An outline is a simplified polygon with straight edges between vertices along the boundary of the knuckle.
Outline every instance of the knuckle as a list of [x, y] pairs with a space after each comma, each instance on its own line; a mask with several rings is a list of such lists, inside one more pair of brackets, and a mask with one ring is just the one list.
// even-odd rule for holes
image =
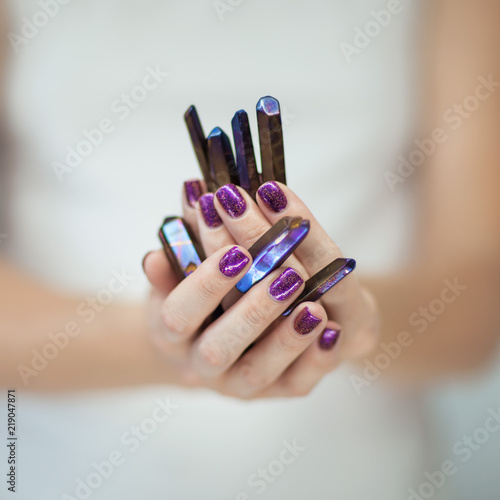
[[281, 353], [287, 354], [292, 353], [297, 351], [297, 340], [301, 340], [295, 338], [291, 335], [280, 335], [277, 339], [277, 347]]
[[216, 279], [201, 279], [198, 284], [198, 293], [200, 298], [203, 302], [207, 302], [213, 299], [216, 291], [218, 282]]
[[259, 326], [267, 322], [268, 314], [269, 314], [268, 307], [265, 307], [263, 303], [250, 302], [252, 303], [247, 304], [246, 309], [243, 315], [244, 322], [250, 326]]
[[250, 226], [243, 232], [241, 237], [245, 244], [252, 244], [269, 229], [264, 223], [259, 223]]
[[189, 323], [186, 318], [185, 318], [177, 312], [176, 308], [170, 307], [167, 305], [162, 312], [162, 319], [165, 326], [169, 331], [177, 336], [182, 337], [187, 335], [189, 327]]
[[256, 369], [253, 363], [249, 362], [244, 362], [242, 367], [240, 369], [240, 375], [247, 389], [250, 389], [252, 393], [268, 385], [271, 381], [270, 377]]
[[219, 349], [210, 342], [206, 341], [200, 343], [198, 347], [198, 354], [204, 365], [218, 371], [224, 368], [226, 359], [226, 356], [223, 351]]

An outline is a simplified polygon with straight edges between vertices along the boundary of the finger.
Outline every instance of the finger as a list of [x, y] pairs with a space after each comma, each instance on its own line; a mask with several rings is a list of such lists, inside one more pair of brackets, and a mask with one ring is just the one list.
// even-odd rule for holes
[[165, 294], [157, 289], [152, 289], [147, 304], [147, 316], [148, 326], [151, 333], [151, 340], [160, 353], [161, 352], [175, 355], [178, 358], [182, 357], [185, 358], [189, 348], [189, 343], [173, 343], [169, 342], [167, 337], [164, 333], [166, 329], [161, 317], [162, 306], [165, 299]]
[[[227, 230], [232, 236], [236, 243], [246, 248], [250, 248], [263, 234], [269, 230], [274, 223], [278, 221], [281, 217], [270, 223], [259, 208], [245, 190], [233, 184], [228, 184], [218, 189], [214, 201], [215, 207]], [[286, 262], [286, 265], [298, 270], [302, 276], [308, 277], [308, 273], [304, 267], [296, 257], [292, 255]]]
[[[342, 253], [308, 208], [297, 195], [285, 185], [271, 180], [259, 187], [256, 198], [261, 211], [268, 219], [272, 223], [280, 219], [285, 215], [290, 216], [299, 215], [310, 220], [310, 230], [308, 236], [295, 252], [295, 254], [304, 266], [308, 274], [312, 276], [336, 259], [342, 257]], [[335, 307], [341, 302], [349, 302], [359, 291], [356, 279], [350, 274], [322, 297], [322, 302]]]
[[214, 205], [214, 193], [208, 193], [201, 196], [196, 207], [196, 215], [200, 241], [207, 257], [211, 255], [223, 246], [237, 244], [224, 225]]
[[193, 362], [199, 369], [201, 374], [208, 378], [217, 376], [229, 368], [241, 355], [246, 348], [268, 328], [275, 319], [279, 317], [285, 309], [303, 288], [304, 281], [298, 272], [291, 268], [280, 268], [267, 277], [245, 294], [243, 298], [237, 302], [205, 330], [193, 345]]
[[334, 370], [340, 365], [344, 358], [342, 352], [342, 345], [344, 340], [341, 327], [338, 323], [329, 320], [322, 331], [301, 355], [294, 361], [277, 381], [259, 394], [259, 397], [296, 397], [305, 396], [309, 394], [326, 374]]
[[196, 205], [199, 199], [206, 190], [204, 182], [197, 179], [191, 179], [183, 183], [182, 203], [183, 217], [191, 229], [195, 237], [199, 240], [199, 235], [198, 222], [196, 214]]
[[161, 250], [156, 250], [148, 253], [143, 260], [143, 269], [151, 285], [156, 289], [160, 290], [165, 297], [178, 283], [178, 279], [164, 252]]
[[295, 254], [301, 261], [310, 275], [313, 275], [332, 261], [337, 258], [342, 257], [342, 253], [319, 223], [305, 204], [285, 185], [274, 181], [270, 181], [262, 185], [258, 190], [256, 198], [259, 206], [264, 216], [273, 224], [284, 216], [300, 216], [310, 220], [310, 230], [308, 236], [295, 252]]
[[289, 317], [259, 341], [238, 360], [228, 373], [225, 383], [230, 392], [248, 397], [262, 391], [278, 379], [282, 374], [316, 339], [322, 331], [327, 321], [326, 312], [320, 304], [308, 302], [302, 305]]
[[171, 342], [177, 342], [188, 341], [198, 330], [205, 320], [217, 307], [223, 298], [235, 285], [243, 273], [250, 267], [252, 259], [249, 253], [241, 247], [232, 246], [222, 248], [202, 262], [198, 268], [177, 285], [164, 301], [161, 314], [165, 327], [164, 333]]

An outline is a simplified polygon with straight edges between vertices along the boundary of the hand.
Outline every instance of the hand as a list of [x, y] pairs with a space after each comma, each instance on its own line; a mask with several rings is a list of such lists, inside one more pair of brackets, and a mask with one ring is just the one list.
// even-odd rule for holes
[[[332, 370], [342, 361], [367, 353], [376, 344], [377, 316], [373, 302], [351, 275], [325, 295], [325, 306], [318, 303], [303, 303], [284, 319], [281, 314], [303, 289], [302, 281], [341, 254], [299, 199], [285, 186], [265, 185], [260, 192], [266, 195], [267, 204], [260, 199], [258, 207], [242, 189], [225, 187], [218, 193], [224, 207], [214, 195], [205, 195], [194, 208], [185, 202], [184, 215], [199, 236], [207, 254], [207, 260], [191, 275], [174, 288], [175, 279], [166, 259], [161, 252], [154, 252], [145, 258], [145, 271], [154, 287], [152, 302], [156, 309], [152, 316], [163, 320], [156, 323], [156, 343], [178, 370], [179, 378], [176, 382], [185, 385], [210, 387], [222, 393], [242, 398], [303, 395], [308, 393], [326, 373]], [[312, 222], [310, 234], [287, 263], [293, 268], [277, 270], [249, 291], [219, 318], [200, 332], [205, 319], [228, 294], [250, 265], [250, 255], [245, 250], [281, 216], [290, 215], [299, 214]], [[221, 273], [220, 262], [227, 261], [227, 253], [240, 256], [239, 274], [228, 278]], [[283, 293], [284, 285], [273, 285], [283, 274], [291, 288], [288, 293]], [[341, 323], [344, 333], [333, 350], [334, 344], [341, 329]], [[337, 322], [328, 321], [326, 308]], [[275, 204], [277, 198], [281, 198], [281, 206]], [[330, 331], [323, 334], [326, 326]], [[211, 210], [212, 217], [206, 217]], [[303, 248], [307, 243], [309, 250]]]
[[[281, 183], [269, 182], [259, 187], [256, 204], [243, 189], [231, 185], [221, 188], [215, 196], [210, 194], [202, 196], [195, 208], [185, 201], [183, 205], [184, 216], [196, 233], [208, 256], [222, 245], [239, 244], [246, 248], [250, 247], [259, 237], [284, 216], [299, 216], [310, 221], [310, 232], [287, 263], [297, 269], [305, 279], [315, 274], [335, 259], [343, 256], [341, 252], [307, 207], [291, 189]], [[329, 319], [336, 321], [338, 327], [343, 331], [342, 340], [336, 347], [335, 361], [356, 359], [367, 356], [377, 345], [380, 319], [375, 299], [369, 291], [361, 285], [353, 272], [322, 297], [321, 303], [325, 309]], [[211, 228], [206, 216], [213, 204], [220, 218], [220, 223]]]

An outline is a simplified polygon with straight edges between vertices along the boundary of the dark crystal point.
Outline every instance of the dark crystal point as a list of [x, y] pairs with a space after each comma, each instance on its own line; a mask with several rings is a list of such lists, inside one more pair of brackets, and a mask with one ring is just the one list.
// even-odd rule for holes
[[274, 180], [286, 184], [283, 137], [280, 107], [279, 102], [273, 97], [268, 96], [260, 99], [256, 106], [261, 154], [262, 176], [262, 182], [266, 182]]
[[249, 270], [241, 280], [237, 283], [236, 287], [240, 292], [244, 293], [274, 270], [283, 264], [287, 258], [291, 255], [308, 234], [310, 226], [309, 220], [305, 220], [300, 217], [284, 217], [274, 225], [248, 250], [253, 259], [252, 265]]
[[257, 170], [256, 162], [251, 134], [247, 112], [241, 110], [236, 112], [232, 120], [232, 126], [236, 155], [236, 161], [239, 178], [239, 185], [245, 189], [254, 199], [258, 188], [260, 184], [259, 176]]
[[197, 268], [205, 258], [203, 251], [197, 243], [187, 223], [180, 217], [173, 216], [165, 219], [158, 233], [167, 257], [180, 281], [196, 270]]
[[184, 117], [191, 140], [192, 144], [199, 166], [207, 187], [208, 191], [215, 191], [215, 184], [211, 174], [208, 159], [208, 150], [207, 141], [195, 106], [190, 106], [188, 110], [185, 113]]
[[332, 262], [306, 281], [304, 290], [300, 296], [294, 302], [283, 314], [285, 316], [289, 315], [298, 304], [308, 301], [317, 301], [329, 290], [346, 276], [356, 268], [356, 262], [354, 259], [338, 258]]
[[207, 139], [208, 147], [208, 155], [210, 168], [212, 177], [218, 187], [231, 183], [238, 184], [239, 179], [229, 138], [219, 127], [215, 127], [211, 132]]

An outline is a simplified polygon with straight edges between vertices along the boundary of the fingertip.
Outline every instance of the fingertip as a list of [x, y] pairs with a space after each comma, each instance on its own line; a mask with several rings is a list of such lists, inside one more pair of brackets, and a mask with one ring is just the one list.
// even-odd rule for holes
[[281, 302], [288, 301], [297, 296], [304, 288], [304, 280], [302, 277], [301, 273], [294, 268], [290, 267], [285, 268], [281, 267], [271, 274], [272, 283], [269, 286], [268, 290], [272, 299]]
[[319, 334], [321, 330], [327, 322], [327, 315], [325, 309], [319, 304], [312, 302], [305, 302], [298, 307], [294, 312], [294, 314], [291, 319], [294, 331], [300, 335], [308, 335], [315, 331], [316, 334]]
[[341, 326], [337, 323], [333, 321], [328, 321], [318, 338], [318, 344], [319, 349], [325, 351], [329, 351], [333, 350], [335, 346], [337, 346], [341, 337], [342, 331]]
[[145, 274], [146, 273], [147, 275], [146, 270], [146, 262], [151, 253], [155, 252], [153, 251], [148, 251], [143, 258], [142, 263], [142, 268]]
[[196, 178], [185, 180], [183, 187], [183, 205], [189, 210], [194, 210], [199, 199], [206, 191], [206, 188], [204, 182]]
[[228, 278], [234, 278], [243, 274], [243, 271], [248, 270], [252, 262], [252, 258], [249, 252], [241, 246], [235, 245], [229, 245], [220, 250], [222, 255], [218, 255], [219, 260], [218, 267], [222, 275]]
[[267, 210], [275, 214], [283, 214], [289, 207], [289, 202], [284, 190], [284, 185], [275, 181], [268, 181], [260, 186], [257, 192], [256, 200], [260, 208]]
[[143, 260], [143, 269], [149, 282], [153, 287], [165, 292], [170, 291], [177, 282], [177, 279], [171, 265], [162, 250], [156, 250], [148, 252]]

